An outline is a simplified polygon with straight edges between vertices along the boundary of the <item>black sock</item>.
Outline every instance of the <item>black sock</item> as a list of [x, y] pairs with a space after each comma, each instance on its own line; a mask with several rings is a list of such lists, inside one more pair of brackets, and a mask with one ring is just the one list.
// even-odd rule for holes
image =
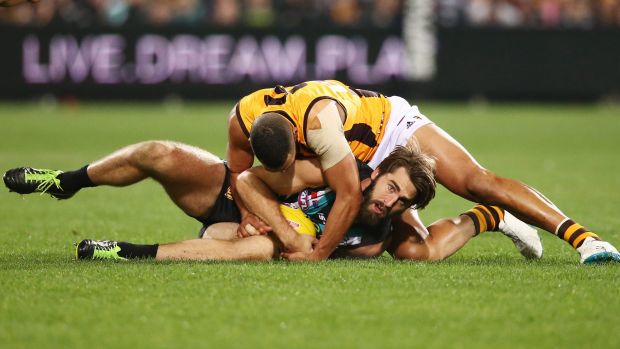
[[60, 181], [60, 185], [64, 191], [70, 192], [77, 191], [83, 188], [88, 187], [93, 187], [98, 186], [92, 182], [87, 173], [87, 169], [88, 165], [87, 165], [77, 170], [65, 172], [57, 176]]
[[117, 244], [121, 249], [118, 253], [119, 256], [130, 259], [149, 258], [155, 258], [159, 246], [158, 244], [150, 245], [141, 245], [125, 242], [118, 242]]

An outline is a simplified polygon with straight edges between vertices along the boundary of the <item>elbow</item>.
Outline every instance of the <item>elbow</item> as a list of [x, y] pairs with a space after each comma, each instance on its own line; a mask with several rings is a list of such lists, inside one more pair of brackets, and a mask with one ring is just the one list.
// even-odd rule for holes
[[255, 176], [251, 172], [245, 171], [238, 175], [235, 183], [234, 190], [238, 197], [243, 197], [251, 192], [254, 186]]

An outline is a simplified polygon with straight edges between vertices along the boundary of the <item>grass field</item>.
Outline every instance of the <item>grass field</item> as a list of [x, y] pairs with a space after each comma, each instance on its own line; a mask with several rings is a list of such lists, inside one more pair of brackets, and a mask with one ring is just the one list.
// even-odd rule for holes
[[[107, 188], [85, 190], [69, 201], [56, 201], [47, 197], [19, 196], [0, 189], [0, 348], [363, 348], [449, 347], [454, 348], [569, 348], [620, 347], [620, 265], [580, 266], [577, 255], [567, 244], [544, 232], [545, 256], [541, 261], [525, 262], [505, 236], [489, 234], [476, 238], [449, 260], [436, 263], [396, 262], [385, 256], [373, 261], [333, 261], [315, 264], [276, 262], [264, 263], [233, 263], [77, 262], [72, 259], [72, 243], [84, 238], [103, 238], [150, 242], [165, 242], [195, 237], [200, 225], [177, 210], [153, 181], [123, 189]], [[422, 104], [422, 110], [467, 147], [482, 164], [506, 176], [518, 178], [542, 191], [568, 214], [618, 246], [620, 238], [620, 108], [585, 105], [512, 105]], [[198, 145], [223, 157], [225, 148], [225, 118], [231, 103], [176, 106], [95, 104], [55, 107], [31, 105], [0, 104], [0, 170], [23, 165], [67, 169], [75, 169], [126, 144], [149, 139], [172, 139]], [[422, 216], [428, 224], [439, 217], [456, 215], [472, 205], [442, 190]]]

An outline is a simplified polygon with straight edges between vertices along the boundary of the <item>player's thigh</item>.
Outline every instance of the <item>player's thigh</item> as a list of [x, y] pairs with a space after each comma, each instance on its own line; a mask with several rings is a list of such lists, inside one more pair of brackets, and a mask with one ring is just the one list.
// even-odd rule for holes
[[214, 204], [225, 180], [227, 173], [224, 163], [219, 158], [205, 150], [185, 144], [171, 142], [167, 144], [170, 153], [165, 160], [166, 164], [161, 164], [166, 170], [160, 170], [152, 176], [162, 184], [171, 198], [181, 206], [189, 205], [202, 208], [201, 212], [206, 210]]
[[225, 172], [223, 161], [216, 156], [205, 150], [186, 144], [168, 141], [158, 141], [150, 145], [160, 156], [154, 170], [153, 177], [159, 181], [171, 185], [190, 185], [194, 187], [210, 187], [216, 184], [220, 184], [223, 180]]
[[439, 182], [451, 191], [459, 195], [469, 198], [468, 187], [469, 181], [474, 180], [485, 173], [486, 171], [462, 145], [441, 128], [434, 124], [430, 124], [423, 127], [416, 131], [412, 136], [419, 145], [423, 152], [433, 157], [436, 161], [436, 177]]

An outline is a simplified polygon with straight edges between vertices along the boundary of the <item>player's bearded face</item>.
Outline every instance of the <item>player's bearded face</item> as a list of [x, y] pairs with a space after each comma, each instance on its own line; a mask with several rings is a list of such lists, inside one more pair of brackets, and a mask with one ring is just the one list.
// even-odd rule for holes
[[383, 201], [376, 199], [375, 193], [377, 180], [373, 180], [369, 186], [363, 191], [363, 200], [358, 217], [358, 222], [365, 225], [372, 226], [376, 226], [385, 221], [390, 213], [391, 209], [385, 206]]

